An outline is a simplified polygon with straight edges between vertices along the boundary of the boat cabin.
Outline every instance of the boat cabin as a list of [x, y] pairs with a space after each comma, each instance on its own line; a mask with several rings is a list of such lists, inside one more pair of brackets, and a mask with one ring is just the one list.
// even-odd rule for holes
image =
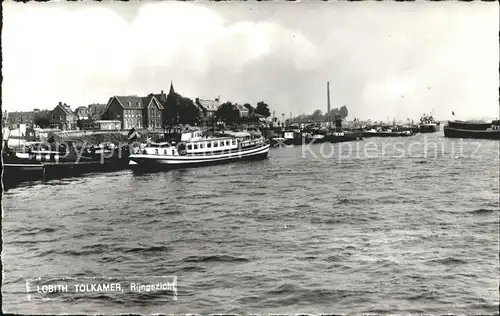
[[193, 139], [202, 138], [203, 136], [203, 132], [200, 130], [191, 130], [193, 131], [183, 132], [181, 135], [181, 142], [185, 142], [189, 141]]
[[156, 155], [198, 155], [207, 154], [209, 155], [216, 154], [228, 151], [236, 151], [244, 148], [248, 148], [254, 146], [262, 145], [265, 140], [261, 137], [255, 137], [252, 134], [244, 132], [226, 132], [228, 136], [214, 137], [207, 137], [202, 135], [201, 131], [193, 131], [188, 133], [183, 134], [183, 140], [175, 145], [169, 142], [157, 143], [151, 143], [143, 150], [143, 154]]
[[493, 121], [492, 122], [491, 129], [497, 131], [499, 131], [500, 129], [500, 120], [495, 120]]

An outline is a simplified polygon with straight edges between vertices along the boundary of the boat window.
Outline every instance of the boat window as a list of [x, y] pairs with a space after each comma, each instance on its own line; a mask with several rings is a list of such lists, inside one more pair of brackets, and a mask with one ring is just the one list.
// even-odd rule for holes
[[155, 149], [155, 154], [159, 155], [158, 154], [158, 149]]
[[194, 144], [193, 147], [194, 149], [198, 149], [198, 144]]
[[226, 145], [229, 146], [230, 145], [230, 141], [228, 141], [230, 140], [226, 141]]
[[220, 141], [220, 146], [223, 147], [224, 145], [224, 141]]
[[187, 149], [191, 150], [192, 149], [192, 145], [190, 144], [188, 144], [187, 147]]
[[204, 147], [204, 143], [200, 143], [200, 149], [203, 149]]
[[208, 144], [207, 142], [207, 148], [211, 148], [212, 143], [211, 145], [210, 141]]
[[218, 147], [218, 142], [216, 141], [213, 143], [213, 147]]
[[166, 156], [167, 154], [167, 150], [165, 148], [164, 153]]
[[235, 145], [236, 143], [236, 141], [234, 140], [232, 140], [232, 145]]

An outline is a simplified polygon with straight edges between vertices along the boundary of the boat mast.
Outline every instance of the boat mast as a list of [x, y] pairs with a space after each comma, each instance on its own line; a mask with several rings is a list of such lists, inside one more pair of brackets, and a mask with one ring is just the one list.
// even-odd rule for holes
[[327, 81], [327, 111], [328, 123], [328, 127], [331, 127], [331, 112], [330, 114], [331, 109], [330, 98], [330, 94], [329, 81]]

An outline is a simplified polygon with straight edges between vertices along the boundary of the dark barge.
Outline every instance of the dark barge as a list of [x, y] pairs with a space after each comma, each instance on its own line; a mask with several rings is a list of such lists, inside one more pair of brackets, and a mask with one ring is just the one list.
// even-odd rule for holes
[[2, 158], [3, 180], [5, 185], [17, 184], [21, 182], [76, 176], [84, 173], [117, 171], [127, 168], [129, 161], [128, 157], [130, 151], [128, 147], [114, 148], [99, 147], [83, 148], [77, 148], [70, 143], [67, 146], [54, 144], [45, 145], [38, 148], [30, 148], [25, 152], [14, 152], [5, 145], [2, 151]]
[[449, 121], [447, 125], [444, 128], [444, 133], [445, 137], [452, 138], [460, 138], [483, 139], [500, 140], [500, 120], [496, 120], [490, 123], [480, 122]]

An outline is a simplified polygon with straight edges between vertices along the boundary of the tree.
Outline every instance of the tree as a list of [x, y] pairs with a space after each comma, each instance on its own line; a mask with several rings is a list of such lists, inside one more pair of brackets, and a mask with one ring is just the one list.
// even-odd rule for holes
[[253, 115], [253, 113], [255, 110], [249, 103], [245, 103], [243, 106], [249, 110], [249, 116]]
[[167, 99], [165, 103], [163, 117], [165, 127], [169, 127], [177, 125], [179, 122], [179, 118], [180, 106], [182, 97], [178, 94], [174, 92], [175, 93], [170, 93], [167, 95]]
[[224, 102], [218, 109], [215, 114], [218, 119], [223, 121], [227, 124], [232, 124], [238, 122], [239, 118], [239, 111], [236, 110], [234, 106], [231, 102]]
[[261, 101], [257, 103], [257, 108], [256, 106], [255, 112], [262, 115], [267, 118], [271, 115], [268, 104], [267, 104], [263, 101]]
[[199, 112], [198, 108], [190, 98], [181, 97], [179, 100], [179, 106], [178, 110], [179, 118], [179, 123], [184, 124], [194, 125], [198, 123], [200, 118]]
[[314, 111], [311, 117], [312, 120], [317, 121], [321, 120], [323, 118], [322, 111], [318, 109]]
[[41, 116], [39, 116], [34, 119], [34, 124], [42, 128], [45, 128], [50, 126], [50, 120], [48, 118]]
[[348, 116], [348, 111], [346, 106], [344, 106], [346, 105], [342, 106], [339, 110], [338, 114], [344, 119]]

